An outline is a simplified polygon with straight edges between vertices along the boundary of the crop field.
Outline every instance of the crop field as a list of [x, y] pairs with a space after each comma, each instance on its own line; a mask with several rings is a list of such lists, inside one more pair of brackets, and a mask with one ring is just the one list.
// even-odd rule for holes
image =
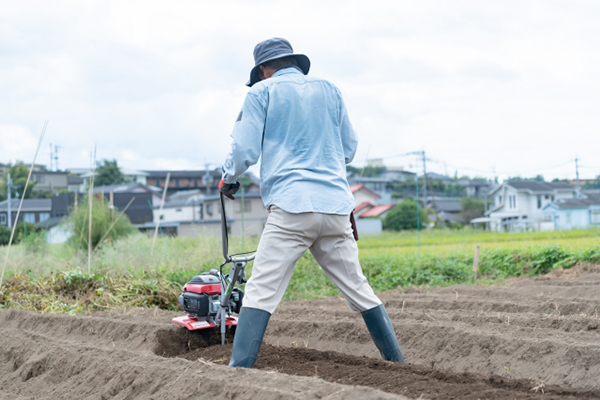
[[[209, 336], [191, 333], [170, 321], [183, 314], [176, 303], [182, 283], [198, 273], [220, 265], [219, 238], [161, 238], [152, 252], [152, 240], [136, 234], [105, 246], [94, 253], [89, 272], [86, 254], [67, 245], [48, 245], [36, 240], [25, 240], [11, 250], [7, 272], [0, 294], [0, 398], [10, 399], [295, 399], [591, 399], [600, 397], [600, 230], [563, 232], [499, 234], [470, 231], [426, 231], [419, 238], [411, 232], [360, 238], [358, 242], [364, 271], [388, 309], [407, 363], [402, 365], [381, 361], [359, 314], [352, 312], [308, 253], [300, 259], [285, 300], [272, 317], [254, 370], [235, 370], [227, 367], [232, 344], [215, 345]], [[254, 249], [258, 238], [232, 241], [233, 251]], [[472, 274], [474, 246], [481, 246], [478, 280]]]

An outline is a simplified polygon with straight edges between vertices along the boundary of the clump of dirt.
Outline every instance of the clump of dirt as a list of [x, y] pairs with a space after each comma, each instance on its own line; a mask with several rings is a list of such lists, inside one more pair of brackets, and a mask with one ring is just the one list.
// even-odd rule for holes
[[[409, 364], [397, 364], [365, 357], [359, 357], [328, 351], [321, 351], [299, 347], [279, 347], [263, 344], [255, 366], [256, 369], [271, 370], [291, 375], [315, 377], [329, 382], [370, 387], [383, 391], [415, 398], [444, 399], [458, 398], [463, 399], [571, 399], [596, 398], [600, 397], [600, 391], [588, 391], [543, 385], [526, 379], [512, 379], [500, 376], [487, 377], [483, 375], [472, 373], [458, 373]], [[227, 365], [229, 361], [232, 345], [206, 347], [183, 353], [176, 356], [193, 361], [200, 360]]]
[[600, 273], [600, 265], [596, 264], [585, 263], [581, 263], [571, 268], [558, 268], [546, 276], [551, 279], [556, 278], [570, 279], [579, 277], [584, 274], [592, 273]]
[[[212, 346], [221, 344], [221, 334], [214, 329], [207, 329], [192, 331], [182, 328], [167, 328], [156, 331], [155, 344], [153, 350], [154, 354], [164, 357], [172, 357], [191, 352]], [[235, 328], [228, 328], [226, 332], [226, 343], [232, 343], [235, 332]]]

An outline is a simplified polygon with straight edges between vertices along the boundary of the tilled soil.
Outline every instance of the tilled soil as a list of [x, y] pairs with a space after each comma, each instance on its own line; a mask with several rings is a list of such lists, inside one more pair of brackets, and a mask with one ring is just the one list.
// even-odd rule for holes
[[401, 365], [381, 361], [360, 316], [350, 311], [341, 298], [311, 302], [291, 302], [282, 304], [272, 318], [254, 371], [227, 368], [231, 346], [215, 345], [213, 336], [188, 331], [169, 322], [177, 313], [145, 309], [128, 309], [82, 316], [47, 315], [15, 310], [0, 310], [0, 399], [209, 399], [228, 398], [245, 399], [320, 398], [345, 399], [464, 398], [468, 399], [579, 398], [600, 398], [600, 274], [595, 267], [579, 267], [568, 274], [518, 280], [505, 287], [462, 286], [425, 290], [390, 291], [381, 295], [396, 329], [407, 364]]

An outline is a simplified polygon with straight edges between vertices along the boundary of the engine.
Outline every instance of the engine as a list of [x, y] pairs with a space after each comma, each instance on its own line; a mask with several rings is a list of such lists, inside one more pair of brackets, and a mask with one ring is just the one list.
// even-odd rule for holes
[[[205, 320], [212, 323], [221, 306], [221, 283], [219, 277], [219, 272], [214, 269], [210, 272], [195, 276], [184, 286], [183, 291], [179, 298], [179, 302], [190, 317], [194, 317], [200, 320]], [[242, 306], [244, 292], [238, 288], [234, 288], [226, 308], [227, 313], [239, 313]]]

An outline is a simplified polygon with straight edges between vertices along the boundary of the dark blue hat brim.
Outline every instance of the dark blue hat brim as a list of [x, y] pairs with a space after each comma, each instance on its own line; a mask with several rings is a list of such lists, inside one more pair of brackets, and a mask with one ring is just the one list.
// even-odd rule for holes
[[[262, 63], [276, 59], [286, 57], [294, 57], [297, 62], [299, 67], [306, 76], [310, 69], [310, 60], [306, 55], [302, 54], [280, 54], [275, 57], [262, 61]], [[256, 83], [260, 81], [260, 65], [256, 65], [251, 71], [249, 80], [246, 84], [247, 86], [251, 87]]]

